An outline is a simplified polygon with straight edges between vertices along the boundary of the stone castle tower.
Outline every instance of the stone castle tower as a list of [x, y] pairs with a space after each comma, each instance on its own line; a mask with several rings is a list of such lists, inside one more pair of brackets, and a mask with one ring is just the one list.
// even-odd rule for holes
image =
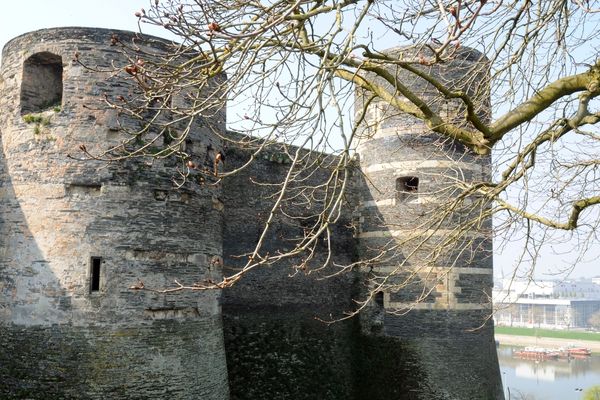
[[[218, 292], [172, 294], [168, 295], [127, 290], [142, 278], [146, 285], [166, 286], [175, 279], [198, 280], [221, 271], [211, 271], [210, 259], [222, 253], [221, 234], [222, 212], [212, 207], [212, 195], [199, 186], [180, 191], [173, 191], [172, 168], [158, 163], [147, 165], [135, 159], [123, 165], [76, 161], [65, 156], [78, 153], [81, 143], [93, 152], [120, 140], [113, 116], [103, 105], [102, 93], [126, 95], [129, 89], [127, 81], [105, 81], [72, 61], [76, 52], [84, 54], [100, 67], [127, 62], [109, 42], [114, 32], [123, 41], [131, 42], [135, 34], [95, 29], [67, 28], [38, 31], [18, 37], [7, 44], [3, 53], [0, 125], [3, 154], [0, 160], [0, 348], [0, 398], [181, 398], [224, 399], [229, 395]], [[212, 132], [198, 127], [191, 138], [195, 141], [211, 140]], [[163, 43], [148, 39], [136, 44], [160, 50]], [[212, 123], [224, 129], [224, 115], [218, 115]], [[33, 121], [24, 115], [36, 115]]]
[[[87, 28], [59, 28], [33, 32], [11, 40], [4, 49], [0, 86], [0, 335], [0, 398], [39, 398], [306, 399], [502, 399], [501, 386], [490, 321], [492, 274], [490, 220], [470, 229], [472, 251], [451, 265], [449, 253], [430, 264], [425, 251], [420, 264], [418, 255], [402, 273], [415, 273], [418, 283], [395, 291], [393, 285], [382, 290], [362, 317], [329, 326], [315, 320], [314, 315], [327, 315], [351, 308], [363, 272], [320, 281], [304, 276], [288, 277], [293, 260], [254, 271], [224, 294], [215, 292], [162, 294], [127, 289], [142, 280], [147, 286], [164, 287], [175, 279], [194, 282], [207, 278], [218, 279], [223, 272], [210, 260], [223, 256], [225, 268], [234, 270], [242, 261], [236, 256], [252, 249], [262, 224], [260, 215], [270, 209], [269, 187], [252, 185], [249, 180], [259, 176], [277, 180], [285, 174], [286, 166], [263, 158], [216, 189], [194, 185], [174, 191], [170, 164], [130, 160], [125, 163], [82, 162], [66, 157], [84, 143], [91, 152], [121, 140], [116, 116], [104, 107], [102, 94], [116, 96], [132, 89], [127, 80], [104, 80], [72, 61], [75, 52], [84, 53], [99, 67], [128, 63], [110, 44], [111, 35], [153, 51], [163, 51], [165, 41], [128, 32]], [[489, 159], [475, 157], [455, 143], [441, 141], [418, 122], [387, 110], [383, 104], [370, 104], [363, 129], [365, 139], [358, 150], [363, 175], [357, 174], [348, 196], [353, 204], [335, 229], [333, 248], [338, 262], [347, 263], [369, 255], [370, 248], [389, 249], [387, 261], [373, 267], [376, 272], [390, 270], [410, 254], [410, 243], [401, 239], [416, 229], [451, 182], [477, 180], [490, 173]], [[465, 50], [449, 65], [434, 71], [434, 75], [466, 90], [487, 72], [472, 76], [469, 68], [483, 58], [478, 52]], [[189, 150], [194, 158], [205, 159], [207, 146], [219, 147], [219, 139], [207, 126], [225, 132], [224, 110], [192, 130]], [[430, 99], [432, 107], [451, 112], [456, 103], [440, 102], [425, 83], [405, 75], [401, 80]], [[247, 162], [249, 155], [244, 149], [228, 149], [228, 168]], [[397, 315], [383, 312], [410, 304], [418, 297], [423, 297], [409, 314]], [[462, 217], [458, 215], [430, 237], [443, 238]], [[345, 228], [354, 219], [360, 213], [360, 232], [353, 238]], [[265, 250], [286, 245], [274, 234]], [[282, 221], [275, 221], [274, 233], [292, 229]], [[486, 98], [481, 100], [482, 117], [489, 112]], [[363, 93], [357, 92], [359, 108]]]
[[[384, 260], [372, 265], [374, 273], [384, 276], [393, 273], [393, 279], [385, 284], [371, 311], [376, 318], [364, 312], [363, 328], [399, 340], [411, 349], [418, 358], [424, 386], [433, 387], [430, 397], [441, 398], [458, 394], [464, 399], [502, 397], [502, 389], [495, 382], [499, 373], [494, 343], [492, 323], [485, 323], [492, 313], [491, 292], [493, 284], [492, 231], [491, 218], [485, 217], [477, 224], [471, 224], [473, 217], [486, 212], [487, 204], [478, 204], [474, 198], [452, 211], [445, 220], [431, 224], [431, 218], [442, 213], [441, 206], [458, 193], [457, 187], [463, 182], [488, 181], [491, 174], [491, 158], [475, 155], [459, 143], [433, 133], [422, 121], [396, 110], [378, 99], [367, 106], [361, 132], [366, 139], [359, 145], [360, 166], [366, 177], [360, 206], [361, 224], [358, 247], [363, 259], [385, 253]], [[488, 63], [482, 54], [472, 49], [459, 49], [450, 63], [419, 67], [438, 82], [457, 91], [461, 90], [476, 100], [476, 112], [483, 121], [489, 118]], [[404, 69], [390, 70], [395, 78], [424, 100], [432, 110], [448, 119], [463, 117], [462, 101], [443, 99], [431, 84]], [[418, 59], [424, 56], [398, 48], [388, 52], [401, 59]], [[356, 113], [358, 118], [369, 94], [357, 89]], [[446, 239], [458, 234], [465, 238], [448, 246]], [[489, 364], [487, 368], [463, 369], [470, 363], [477, 365]], [[372, 77], [380, 84], [393, 91], [386, 81]]]

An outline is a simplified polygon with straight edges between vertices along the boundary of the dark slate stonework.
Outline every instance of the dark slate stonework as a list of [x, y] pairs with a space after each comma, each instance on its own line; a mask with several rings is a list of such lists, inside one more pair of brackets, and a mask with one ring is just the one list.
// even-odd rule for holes
[[[160, 398], [187, 399], [226, 398], [222, 378], [227, 373], [221, 362], [219, 341], [213, 340], [213, 346], [207, 346], [200, 352], [198, 346], [199, 332], [219, 331], [220, 320], [199, 319], [189, 321], [166, 320], [150, 322], [148, 324], [116, 329], [97, 324], [87, 327], [62, 325], [26, 327], [13, 325], [0, 327], [0, 363], [2, 370], [0, 376], [0, 398], [5, 399], [145, 399], [149, 400]], [[209, 368], [198, 368], [207, 363], [215, 367]]]
[[284, 310], [277, 308], [270, 310], [265, 307], [254, 309], [236, 310], [226, 307], [224, 323], [230, 387], [232, 399], [329, 399], [354, 399], [353, 386], [353, 352], [354, 348], [353, 321], [326, 326], [322, 322], [314, 320], [314, 314], [302, 309], [289, 307]]
[[[403, 316], [386, 315], [384, 323], [384, 335], [393, 339], [381, 342], [381, 351], [392, 351], [397, 346], [405, 346], [411, 350], [412, 356], [419, 360], [418, 364], [421, 388], [413, 387], [410, 395], [406, 393], [399, 399], [476, 399], [481, 400], [502, 398], [501, 383], [499, 379], [498, 363], [491, 322], [483, 323], [489, 316], [489, 311], [483, 310], [477, 312], [421, 310], [414, 310]], [[383, 368], [389, 376], [403, 376], [413, 374], [412, 367], [395, 360], [388, 368]], [[376, 360], [372, 360], [372, 366], [376, 366]], [[399, 358], [402, 362], [408, 355]], [[376, 342], [371, 345], [377, 347]]]
[[[109, 44], [112, 36], [154, 52], [167, 51], [169, 42], [128, 32], [86, 28], [61, 28], [37, 31], [13, 39], [4, 49], [0, 85], [0, 346], [0, 399], [135, 399], [360, 400], [503, 399], [487, 298], [492, 286], [491, 220], [472, 230], [471, 252], [451, 248], [438, 259], [440, 270], [421, 277], [401, 291], [382, 292], [360, 317], [330, 325], [318, 321], [339, 317], [356, 306], [353, 300], [362, 294], [365, 272], [361, 268], [334, 278], [318, 279], [334, 271], [329, 268], [309, 275], [294, 269], [295, 259], [252, 270], [230, 289], [219, 292], [160, 294], [127, 289], [141, 280], [148, 286], [165, 287], [175, 279], [190, 283], [234, 273], [254, 248], [272, 204], [273, 186], [255, 186], [250, 180], [279, 183], [289, 167], [279, 148], [270, 147], [262, 158], [221, 185], [199, 185], [193, 182], [176, 191], [171, 184], [173, 161], [110, 163], [78, 162], [68, 158], [83, 142], [92, 152], [119, 142], [118, 116], [103, 107], [102, 95], [116, 96], [135, 89], [127, 79], [94, 75], [71, 60], [77, 51], [85, 63], [101, 66], [127, 65], [118, 48]], [[433, 194], [448, 184], [448, 178], [476, 181], [489, 175], [490, 159], [476, 156], [457, 143], [437, 137], [412, 118], [374, 103], [368, 111], [367, 139], [359, 146], [360, 160], [347, 193], [348, 205], [332, 233], [333, 260], [344, 265], [371, 254], [369, 249], [390, 247], [440, 202]], [[196, 122], [187, 144], [192, 160], [201, 166], [209, 156], [207, 148], [225, 148], [213, 130], [225, 132], [225, 109], [210, 119]], [[481, 55], [465, 48], [454, 63], [434, 68], [433, 74], [469, 91], [486, 70], [468, 76], [464, 73]], [[289, 250], [295, 244], [285, 239], [303, 233], [303, 222], [279, 215], [268, 232], [263, 251]], [[430, 86], [407, 75], [402, 81], [431, 99], [434, 109], [444, 112], [460, 106], [434, 97]], [[38, 113], [49, 122], [41, 126], [25, 122], [22, 116], [63, 94], [60, 103]], [[391, 313], [390, 303], [407, 303], [421, 296], [424, 287], [432, 290], [413, 311], [402, 316]], [[248, 149], [228, 148], [225, 167], [230, 170], [243, 164], [249, 157]], [[415, 268], [444, 237], [435, 237], [412, 255], [407, 264]], [[397, 178], [419, 177], [419, 192], [398, 196]], [[396, 248], [383, 268], [400, 264], [415, 250], [407, 246]], [[450, 229], [480, 210], [465, 209], [445, 221], [440, 229]], [[101, 257], [98, 291], [90, 292], [93, 257]], [[320, 242], [314, 263], [325, 260], [325, 246]], [[490, 112], [486, 96], [479, 99], [483, 118]], [[310, 179], [317, 180], [329, 172], [321, 168]], [[50, 92], [42, 101], [34, 95], [42, 89]], [[124, 127], [138, 122], [120, 116]], [[223, 257], [223, 267], [210, 261]], [[390, 281], [400, 282], [405, 275], [399, 274]], [[61, 73], [62, 89], [54, 82]], [[43, 68], [36, 81], [33, 71]], [[330, 157], [312, 152], [311, 157]]]
[[[291, 259], [268, 267], [259, 268], [244, 276], [241, 281], [223, 293], [225, 341], [228, 364], [231, 399], [265, 399], [353, 399], [353, 335], [355, 321], [327, 325], [314, 318], [328, 319], [352, 308], [351, 298], [354, 280], [353, 274], [345, 274], [338, 278], [319, 280], [317, 278], [333, 271], [329, 270], [308, 276], [291, 268], [295, 260]], [[280, 182], [287, 170], [286, 165], [268, 159], [260, 160], [224, 184], [225, 215], [223, 245], [225, 273], [232, 273], [246, 261], [245, 257], [237, 257], [253, 250], [271, 206], [273, 187], [249, 184], [251, 179], [262, 182]], [[282, 240], [303, 233], [299, 221], [279, 219], [273, 226], [263, 251], [274, 253], [281, 249], [291, 248], [291, 244]], [[348, 212], [335, 228], [332, 246], [336, 262], [350, 262], [354, 256], [353, 239], [344, 227], [352, 213]], [[227, 168], [233, 169], [243, 164], [251, 153], [238, 149], [231, 149], [227, 156]], [[324, 255], [319, 255], [317, 260], [323, 260]]]
[[[356, 399], [386, 400], [391, 399], [413, 400], [428, 399], [442, 400], [457, 399], [490, 400], [499, 398], [502, 394], [494, 384], [498, 378], [495, 371], [479, 371], [475, 365], [484, 365], [497, 359], [496, 350], [492, 343], [482, 347], [482, 341], [469, 341], [462, 338], [454, 340], [424, 338], [418, 341], [405, 340], [387, 336], [361, 336], [358, 356], [362, 373], [357, 378], [357, 390]], [[440, 363], [444, 364], [444, 369], [439, 368]], [[466, 380], [470, 381], [468, 385], [463, 385]]]
[[402, 155], [402, 160], [420, 160], [429, 153], [433, 157], [441, 150], [447, 153], [453, 154], [453, 159], [462, 161], [466, 163], [486, 165], [489, 161], [489, 159], [475, 155], [466, 148], [461, 143], [452, 142], [447, 139], [442, 139], [437, 135], [427, 132], [423, 132], [422, 123], [416, 122], [412, 122], [408, 124], [401, 124], [395, 123], [389, 126], [385, 125], [388, 120], [384, 118], [384, 122], [380, 125], [380, 129], [389, 128], [393, 129], [403, 127], [400, 135], [376, 137], [361, 144], [361, 164], [366, 165], [370, 165], [375, 164], [389, 160], [397, 159], [400, 151]]

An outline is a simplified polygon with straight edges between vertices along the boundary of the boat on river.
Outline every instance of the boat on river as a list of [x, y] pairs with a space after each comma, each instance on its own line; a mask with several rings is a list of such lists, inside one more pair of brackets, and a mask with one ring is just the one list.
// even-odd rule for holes
[[568, 356], [577, 357], [584, 357], [591, 356], [592, 352], [591, 353], [591, 349], [583, 347], [570, 346], [568, 347], [559, 349], [562, 353], [566, 353]]
[[558, 359], [561, 354], [560, 352], [556, 350], [539, 347], [525, 347], [524, 349], [518, 350], [513, 353], [516, 357], [525, 359], [536, 360], [547, 360]]
[[590, 357], [592, 353], [589, 348], [573, 346], [569, 346], [569, 347], [553, 349], [554, 348], [532, 347], [527, 347], [513, 352], [513, 356], [524, 359], [535, 360], [539, 361], [561, 359], [584, 358]]

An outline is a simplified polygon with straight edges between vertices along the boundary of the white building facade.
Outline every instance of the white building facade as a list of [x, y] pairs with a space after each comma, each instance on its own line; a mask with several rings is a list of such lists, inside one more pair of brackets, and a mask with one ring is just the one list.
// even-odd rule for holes
[[591, 280], [567, 281], [528, 281], [506, 280], [500, 283], [501, 287], [495, 288], [493, 294], [494, 310], [494, 318], [496, 325], [503, 326], [530, 327], [553, 329], [590, 328], [589, 319], [593, 314], [600, 311], [600, 285]]

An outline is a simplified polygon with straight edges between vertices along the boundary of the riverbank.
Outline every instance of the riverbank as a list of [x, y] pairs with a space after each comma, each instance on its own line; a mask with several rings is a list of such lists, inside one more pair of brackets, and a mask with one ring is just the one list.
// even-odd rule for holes
[[565, 339], [575, 341], [581, 340], [598, 341], [600, 342], [600, 333], [577, 330], [556, 330], [536, 328], [515, 327], [501, 326], [496, 326], [494, 331], [498, 334], [503, 334], [521, 336], [543, 337]]
[[501, 345], [522, 346], [537, 346], [551, 348], [567, 347], [567, 346], [572, 345], [586, 347], [590, 349], [595, 353], [600, 353], [600, 342], [588, 340], [579, 340], [556, 338], [541, 337], [500, 334], [496, 334], [495, 338]]

